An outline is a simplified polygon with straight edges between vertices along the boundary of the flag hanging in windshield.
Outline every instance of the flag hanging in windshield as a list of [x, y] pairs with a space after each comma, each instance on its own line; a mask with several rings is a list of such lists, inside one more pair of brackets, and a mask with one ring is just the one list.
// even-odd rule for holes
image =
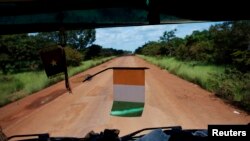
[[51, 47], [43, 48], [40, 53], [41, 57], [42, 60], [44, 65], [45, 71], [48, 77], [50, 77], [54, 75], [59, 73], [63, 73], [65, 69], [66, 63], [64, 57], [64, 51], [62, 47], [53, 47], [55, 46]]
[[40, 51], [40, 55], [43, 63], [44, 65], [45, 71], [48, 77], [51, 77], [59, 73], [64, 73], [65, 77], [65, 85], [70, 94], [71, 92], [71, 90], [68, 78], [67, 68], [66, 61], [66, 57], [64, 49], [60, 46], [59, 47], [55, 46], [51, 46], [51, 47], [44, 48]]
[[134, 117], [141, 116], [143, 112], [145, 99], [145, 69], [148, 69], [146, 68], [113, 68], [113, 84], [114, 100], [111, 112], [111, 115], [116, 116], [130, 117]]

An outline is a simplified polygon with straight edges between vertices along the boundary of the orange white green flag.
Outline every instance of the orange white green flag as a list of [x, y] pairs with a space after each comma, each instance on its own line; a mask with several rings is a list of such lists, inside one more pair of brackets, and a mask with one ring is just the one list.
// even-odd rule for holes
[[113, 86], [114, 100], [111, 112], [111, 115], [116, 116], [130, 117], [134, 117], [141, 116], [143, 112], [145, 100], [145, 69], [148, 69], [146, 68], [139, 67], [134, 68], [126, 67], [114, 67], [113, 70]]

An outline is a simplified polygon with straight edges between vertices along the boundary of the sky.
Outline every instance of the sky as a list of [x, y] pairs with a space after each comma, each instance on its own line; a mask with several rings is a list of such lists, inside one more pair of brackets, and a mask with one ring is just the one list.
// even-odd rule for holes
[[206, 23], [200, 23], [178, 24], [174, 24], [146, 26], [121, 27], [109, 28], [97, 28], [96, 31], [96, 40], [94, 43], [102, 46], [105, 48], [112, 48], [133, 51], [137, 48], [141, 46], [145, 43], [149, 41], [158, 41], [160, 37], [161, 36], [162, 36], [164, 31], [169, 31], [177, 28], [176, 35], [178, 37], [184, 38], [186, 35], [190, 35], [193, 31], [198, 30], [202, 30], [207, 29], [212, 25], [216, 24], [216, 22], [208, 22]]

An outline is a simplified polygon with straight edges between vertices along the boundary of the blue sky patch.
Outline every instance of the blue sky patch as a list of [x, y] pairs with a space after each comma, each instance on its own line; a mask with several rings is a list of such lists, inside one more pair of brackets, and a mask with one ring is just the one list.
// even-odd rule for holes
[[164, 31], [169, 31], [175, 29], [177, 29], [176, 36], [179, 37], [183, 38], [187, 35], [190, 35], [193, 31], [198, 30], [202, 31], [200, 30], [208, 29], [210, 26], [222, 22], [208, 22], [204, 23], [199, 23], [177, 24], [156, 25], [144, 26], [123, 27], [107, 28], [97, 28], [96, 31], [96, 41], [93, 43], [101, 45], [105, 48], [112, 48], [133, 51], [140, 46], [149, 41], [155, 41], [159, 40], [160, 36], [162, 36]]

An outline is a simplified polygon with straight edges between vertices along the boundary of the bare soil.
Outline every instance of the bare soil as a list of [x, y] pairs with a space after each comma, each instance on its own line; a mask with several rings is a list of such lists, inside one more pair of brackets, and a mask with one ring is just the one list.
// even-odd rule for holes
[[[180, 125], [184, 128], [193, 129], [201, 128], [206, 129], [208, 124], [245, 124], [250, 122], [250, 116], [246, 113], [224, 102], [209, 92], [192, 83], [184, 80], [141, 59], [134, 56], [127, 56], [117, 58], [81, 73], [70, 78], [71, 85], [73, 89], [73, 94], [69, 94], [66, 90], [63, 81], [42, 90], [29, 96], [0, 108], [0, 124], [7, 136], [19, 134], [49, 133], [53, 136], [71, 136], [82, 137], [87, 133], [92, 130], [99, 132], [107, 128], [113, 128], [120, 129], [120, 135], [124, 135], [128, 133], [145, 127], [168, 126]], [[142, 117], [131, 118], [127, 118], [110, 116], [110, 112], [113, 100], [113, 87], [112, 70], [107, 71], [98, 75], [89, 81], [83, 83], [81, 82], [87, 74], [93, 74], [108, 67], [147, 67], [151, 69], [146, 70], [146, 78], [145, 83], [146, 91], [145, 108]]]

